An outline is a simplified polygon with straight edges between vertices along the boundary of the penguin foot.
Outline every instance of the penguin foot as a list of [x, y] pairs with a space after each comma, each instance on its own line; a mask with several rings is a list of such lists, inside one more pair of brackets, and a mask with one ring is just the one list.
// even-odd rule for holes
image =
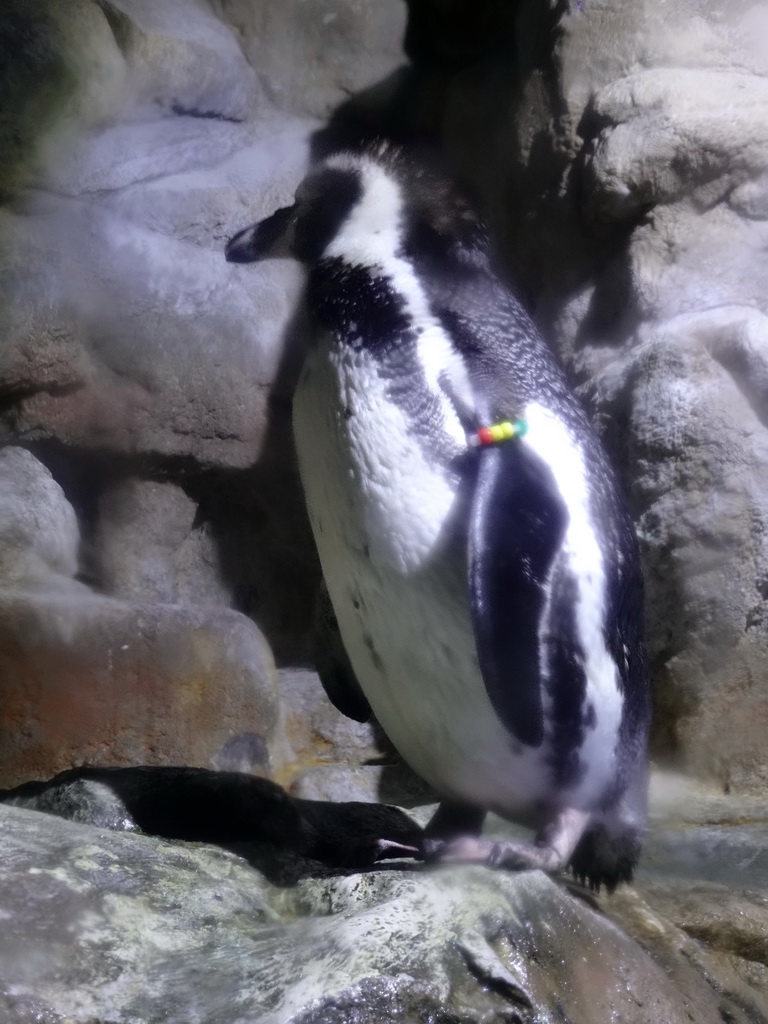
[[538, 834], [533, 844], [510, 841], [494, 841], [471, 835], [457, 836], [446, 841], [427, 837], [422, 841], [422, 852], [425, 860], [434, 863], [475, 863], [508, 870], [522, 870], [539, 869], [549, 873], [561, 871], [567, 866], [589, 822], [589, 813], [573, 808], [564, 808]]
[[461, 863], [482, 864], [495, 869], [520, 870], [539, 869], [549, 873], [559, 871], [566, 865], [559, 852], [551, 846], [540, 846], [510, 841], [495, 841], [469, 836], [465, 836], [447, 842], [427, 839], [423, 844], [424, 859], [430, 863], [456, 864]]

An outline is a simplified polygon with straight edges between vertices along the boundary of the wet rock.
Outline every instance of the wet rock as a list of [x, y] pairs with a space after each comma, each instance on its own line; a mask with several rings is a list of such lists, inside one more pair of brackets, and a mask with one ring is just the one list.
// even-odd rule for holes
[[764, 799], [720, 792], [699, 782], [666, 773], [655, 773], [651, 787], [651, 826], [634, 888], [618, 891], [612, 900], [599, 897], [602, 908], [660, 961], [676, 979], [692, 968], [708, 979], [711, 986], [754, 1014], [756, 1020], [768, 1019], [768, 860], [768, 808]]
[[494, 1019], [527, 1022], [565, 1017], [576, 1024], [610, 1021], [713, 1024], [725, 1014], [738, 1023], [758, 1019], [691, 971], [682, 994], [650, 956], [609, 921], [540, 873], [499, 874], [476, 868], [417, 872], [387, 871], [302, 880], [290, 887], [276, 888], [239, 856], [209, 846], [166, 841], [128, 833], [110, 833], [28, 810], [3, 805], [0, 844], [5, 869], [0, 886], [5, 917], [0, 942], [3, 1009], [10, 1023], [45, 1014], [81, 1021], [107, 1016], [118, 1023], [162, 1018], [170, 1024], [196, 1018], [280, 1022], [352, 1019], [374, 1023], [400, 1015], [467, 1022]]

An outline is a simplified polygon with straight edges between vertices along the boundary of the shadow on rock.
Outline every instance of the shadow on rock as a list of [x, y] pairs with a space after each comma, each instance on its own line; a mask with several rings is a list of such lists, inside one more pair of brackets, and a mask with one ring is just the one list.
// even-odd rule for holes
[[47, 781], [29, 782], [12, 789], [0, 791], [0, 802], [55, 815], [84, 824], [117, 831], [137, 831], [173, 840], [212, 843], [239, 854], [276, 886], [289, 886], [306, 877], [324, 877], [374, 868], [380, 841], [412, 846], [418, 843], [423, 830], [399, 808], [363, 802], [334, 803], [292, 798], [278, 785], [266, 779], [234, 772], [217, 772], [200, 768], [143, 766], [130, 768], [73, 768]]

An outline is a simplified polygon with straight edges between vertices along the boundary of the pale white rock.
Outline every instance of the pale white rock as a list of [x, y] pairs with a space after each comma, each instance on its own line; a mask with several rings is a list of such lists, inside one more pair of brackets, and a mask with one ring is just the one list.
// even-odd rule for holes
[[214, 166], [249, 144], [253, 135], [246, 127], [222, 121], [202, 119], [188, 116], [158, 116], [155, 112], [152, 117], [136, 122], [122, 123], [108, 128], [98, 134], [86, 136], [70, 146], [54, 166], [48, 169], [41, 184], [47, 189], [69, 195], [109, 192], [143, 181], [155, 179], [163, 175]]
[[743, 72], [708, 68], [652, 68], [624, 77], [599, 91], [593, 103], [596, 116], [611, 122], [598, 136], [588, 167], [597, 193], [615, 193], [627, 212], [654, 201], [667, 203], [684, 196], [692, 196], [708, 206], [724, 197], [735, 187], [768, 171], [768, 82], [763, 78]]
[[380, 82], [404, 63], [402, 44], [406, 20], [406, 7], [398, 0], [284, 0], [278, 3], [244, 0], [214, 0], [212, 7], [239, 33], [245, 54], [256, 71], [265, 94], [278, 110], [326, 118], [340, 104], [356, 93]]
[[126, 47], [129, 63], [134, 102], [157, 104], [167, 109], [175, 109], [202, 117], [242, 120], [252, 114], [261, 97], [256, 75], [246, 60], [231, 27], [218, 18], [205, 0], [111, 0], [111, 6], [127, 18], [119, 27], [127, 34]]
[[77, 573], [80, 537], [76, 514], [61, 489], [45, 466], [26, 450], [16, 447], [0, 448], [0, 576], [4, 586], [52, 585], [55, 574], [70, 578]]

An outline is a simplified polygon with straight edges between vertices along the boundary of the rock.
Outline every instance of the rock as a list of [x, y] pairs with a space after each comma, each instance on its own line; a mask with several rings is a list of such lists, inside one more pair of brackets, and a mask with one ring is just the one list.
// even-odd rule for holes
[[0, 142], [4, 155], [3, 166], [0, 172], [0, 195], [11, 195], [42, 167], [49, 166], [77, 132], [104, 125], [122, 110], [127, 76], [126, 64], [103, 9], [89, 0], [71, 0], [65, 11], [53, 0], [8, 0], [3, 11], [3, 39], [0, 45], [4, 72], [4, 115], [0, 130]]
[[120, 481], [103, 493], [100, 499], [94, 568], [101, 587], [109, 594], [121, 598], [170, 604], [230, 606], [232, 596], [222, 576], [215, 540], [205, 525], [197, 522], [198, 506], [182, 489], [173, 483], [128, 478]]
[[283, 669], [278, 674], [281, 711], [281, 735], [285, 750], [282, 760], [291, 777], [280, 780], [289, 785], [296, 774], [306, 768], [328, 763], [361, 765], [381, 758], [392, 749], [379, 729], [373, 722], [356, 722], [342, 715], [330, 702], [316, 673], [305, 669]]
[[0, 448], [0, 576], [4, 586], [19, 586], [50, 585], [55, 574], [69, 579], [77, 573], [80, 537], [77, 520], [74, 511], [48, 470], [29, 451], [14, 447]]
[[412, 808], [435, 802], [438, 798], [432, 789], [401, 761], [389, 764], [337, 765], [320, 765], [306, 769], [299, 775], [290, 787], [291, 794], [302, 799], [329, 801], [359, 801], [375, 803], [381, 801], [408, 808]]
[[[235, 611], [162, 605], [137, 605], [93, 594], [83, 586], [80, 591], [61, 594], [0, 590], [0, 676], [4, 681], [3, 713], [0, 722], [0, 746], [3, 752], [0, 785], [8, 786], [32, 778], [43, 778], [76, 764], [183, 764], [212, 765], [220, 749], [242, 734], [256, 735], [268, 746], [276, 718], [275, 678], [271, 652], [255, 624]], [[261, 773], [268, 773], [268, 764], [260, 765]]]
[[[635, 215], [650, 204], [672, 203], [693, 195], [703, 208], [727, 200], [730, 192], [752, 180], [759, 179], [768, 171], [768, 131], [765, 125], [765, 113], [768, 106], [768, 85], [757, 75], [736, 71], [676, 67], [648, 69], [626, 76], [600, 90], [594, 100], [594, 114], [604, 126], [594, 141], [586, 169], [595, 189], [588, 203], [599, 206], [612, 218]], [[721, 112], [724, 107], [732, 108], [735, 114], [725, 119]]]
[[[690, 970], [682, 993], [651, 957], [609, 921], [538, 872], [510, 875], [470, 867], [417, 873], [392, 871], [303, 880], [289, 888], [276, 888], [238, 856], [208, 846], [171, 842], [129, 833], [110, 833], [28, 810], [2, 806], [0, 848], [5, 868], [0, 890], [4, 912], [0, 957], [4, 965], [1, 997], [8, 1024], [46, 1015], [81, 1021], [108, 1016], [116, 1024], [162, 1018], [170, 1024], [196, 1018], [277, 1022], [353, 1019], [371, 1023], [400, 1016], [469, 1022], [499, 1018], [526, 1022], [563, 1017], [576, 1024], [615, 1021], [672, 1024], [693, 1019], [706, 1024], [728, 1018], [739, 1023], [758, 1019], [727, 994], [717, 994], [700, 975]], [[65, 921], [68, 941], [60, 941]]]
[[644, 510], [638, 522], [647, 562], [650, 650], [660, 671], [657, 684], [657, 703], [669, 747], [684, 751], [688, 767], [737, 787], [759, 787], [767, 778], [761, 734], [768, 717], [768, 681], [762, 668], [768, 643], [765, 627], [762, 564], [765, 552], [768, 509], [765, 499], [767, 449], [760, 410], [761, 362], [753, 339], [765, 332], [765, 317], [742, 307], [723, 307], [709, 312], [679, 316], [647, 330], [633, 353], [627, 427], [635, 447], [637, 474], [633, 492]]
[[263, 89], [278, 110], [323, 118], [350, 95], [376, 83], [393, 72], [403, 63], [402, 42], [405, 26], [405, 10], [399, 0], [363, 0], [353, 3], [336, 0], [316, 0], [310, 5], [298, 0], [287, 0], [279, 4], [246, 0], [215, 0], [214, 7], [238, 32], [248, 59], [256, 70]]
[[165, 0], [161, 5], [145, 0], [108, 0], [107, 9], [127, 56], [134, 104], [152, 104], [171, 111], [188, 113], [198, 117], [217, 118], [239, 121], [246, 119], [261, 98], [256, 75], [247, 62], [230, 28], [214, 15], [206, 0]]
[[[87, 206], [54, 200], [45, 213], [13, 219], [8, 234], [18, 270], [5, 276], [4, 284], [9, 333], [21, 318], [16, 302], [29, 304], [27, 337], [10, 338], [10, 346], [29, 346], [28, 334], [44, 332], [52, 303], [71, 311], [80, 328], [81, 356], [72, 345], [68, 353], [92, 369], [86, 378], [74, 368], [69, 375], [82, 383], [50, 391], [41, 380], [22, 391], [17, 381], [8, 380], [7, 387], [19, 400], [7, 403], [0, 438], [24, 437], [28, 441], [55, 438], [73, 446], [160, 457], [187, 456], [202, 466], [247, 467], [257, 459], [269, 424], [266, 390], [277, 374], [280, 358], [278, 343], [299, 284], [296, 267], [271, 263], [257, 279], [239, 282], [219, 253], [171, 239]], [[56, 258], [67, 268], [52, 282], [48, 268], [31, 277], [25, 263], [45, 268]], [[74, 246], [78, 259], [69, 258]], [[47, 260], [38, 255], [47, 248]]]
[[214, 119], [210, 122], [191, 116], [159, 116], [155, 114], [137, 123], [129, 122], [112, 126], [95, 135], [88, 135], [69, 147], [65, 156], [46, 172], [45, 185], [47, 189], [70, 196], [116, 190], [161, 176], [208, 168], [222, 162], [239, 150], [246, 148], [253, 138], [248, 128]]
[[[290, 203], [308, 157], [308, 139], [319, 123], [309, 118], [270, 116], [244, 128], [236, 128], [234, 137], [246, 144], [230, 155], [215, 154], [212, 166], [184, 170], [171, 158], [160, 177], [150, 177], [98, 197], [99, 204], [117, 217], [166, 236], [211, 250], [220, 256], [229, 237], [244, 225]], [[229, 271], [244, 289], [258, 284], [258, 277], [269, 268], [264, 265], [255, 273], [231, 265]], [[197, 120], [197, 130], [203, 137], [208, 129], [207, 122]]]
[[[156, 582], [155, 600], [134, 603], [101, 596], [73, 578], [78, 566], [79, 533], [75, 513], [49, 472], [28, 451], [10, 447], [0, 450], [0, 562], [4, 587], [0, 589], [0, 678], [4, 680], [3, 711], [0, 720], [0, 785], [9, 785], [83, 763], [242, 765], [266, 775], [269, 771], [269, 750], [277, 717], [274, 662], [270, 648], [254, 622], [227, 608], [184, 607], [157, 600], [170, 597], [169, 565], [163, 559], [174, 538], [167, 506], [191, 512], [180, 492], [151, 486], [136, 489], [139, 499], [158, 502], [166, 515], [166, 534], [158, 539], [159, 556], [139, 546], [133, 567], [140, 571], [143, 557], [151, 563], [144, 573], [143, 590], [148, 592], [147, 572]], [[178, 544], [174, 570], [185, 572], [190, 546]], [[145, 522], [144, 541], [150, 536]]]
[[[270, 649], [256, 626], [247, 617], [227, 608], [183, 607], [169, 603], [129, 602], [100, 596], [73, 578], [78, 566], [79, 530], [74, 510], [49, 473], [28, 451], [9, 446], [0, 451], [0, 564], [4, 586], [0, 591], [0, 676], [3, 680], [3, 714], [0, 720], [1, 786], [40, 776], [80, 763], [215, 764], [229, 768], [236, 748], [239, 767], [247, 750], [249, 768], [263, 774], [269, 771], [268, 748], [276, 719], [275, 671]], [[183, 569], [189, 546], [179, 545], [175, 569]], [[170, 587], [161, 570], [158, 590]], [[157, 572], [157, 554], [150, 568]]]
[[288, 788], [292, 795], [311, 800], [386, 802], [410, 808], [436, 800], [433, 791], [404, 764], [375, 721], [357, 722], [341, 714], [329, 700], [316, 673], [300, 669], [282, 669], [278, 674], [280, 722], [272, 756], [273, 778]]
[[599, 899], [604, 910], [677, 975], [680, 969], [679, 955], [743, 1006], [752, 1006], [761, 1021], [768, 1015], [768, 918], [765, 911], [768, 904], [768, 808], [764, 799], [723, 793], [691, 780], [664, 773], [654, 773], [651, 786], [651, 825], [634, 889], [619, 891], [613, 900]]

